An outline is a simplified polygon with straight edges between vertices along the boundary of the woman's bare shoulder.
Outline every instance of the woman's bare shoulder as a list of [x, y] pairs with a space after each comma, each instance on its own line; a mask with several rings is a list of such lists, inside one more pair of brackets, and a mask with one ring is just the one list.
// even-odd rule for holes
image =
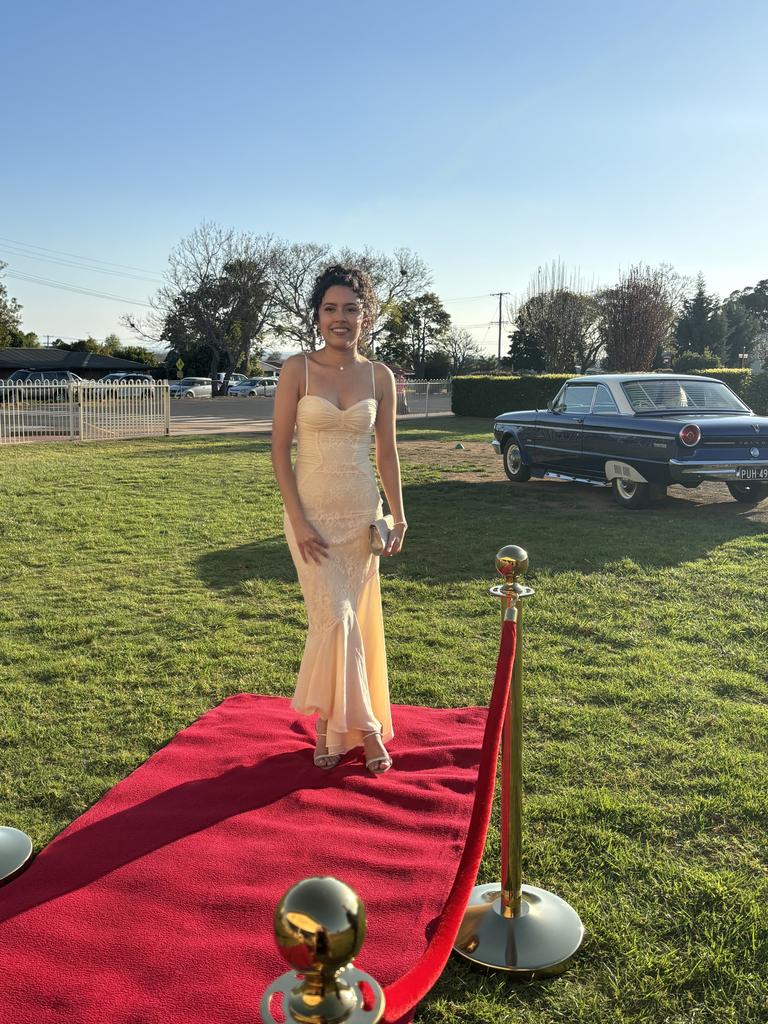
[[289, 376], [293, 376], [304, 369], [305, 355], [302, 353], [297, 353], [285, 359], [282, 365], [281, 374], [285, 373], [287, 370]]
[[382, 383], [388, 380], [394, 381], [394, 375], [387, 365], [385, 363], [371, 360], [374, 370], [375, 380]]

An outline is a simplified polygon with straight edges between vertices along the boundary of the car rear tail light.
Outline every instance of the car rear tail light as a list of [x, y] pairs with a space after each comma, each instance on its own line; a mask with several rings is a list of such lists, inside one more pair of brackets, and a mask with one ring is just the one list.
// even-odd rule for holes
[[679, 439], [685, 446], [692, 447], [698, 443], [701, 437], [701, 432], [699, 427], [695, 424], [687, 424], [679, 431]]

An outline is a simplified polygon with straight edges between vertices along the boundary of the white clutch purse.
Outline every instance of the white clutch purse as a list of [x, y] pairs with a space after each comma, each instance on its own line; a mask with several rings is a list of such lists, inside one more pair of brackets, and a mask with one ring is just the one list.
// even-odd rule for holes
[[374, 521], [369, 527], [370, 549], [371, 553], [375, 555], [381, 555], [385, 548], [388, 540], [390, 530], [394, 527], [394, 521], [392, 515], [387, 515]]

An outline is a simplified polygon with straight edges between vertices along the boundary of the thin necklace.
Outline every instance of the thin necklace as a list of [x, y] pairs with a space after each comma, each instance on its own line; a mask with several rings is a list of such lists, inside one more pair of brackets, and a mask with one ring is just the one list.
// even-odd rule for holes
[[[349, 366], [354, 365], [359, 361], [354, 357], [351, 362], [348, 364]], [[347, 367], [344, 365], [339, 365], [338, 368], [339, 371], [344, 371]], [[319, 365], [327, 365], [331, 366], [333, 364], [321, 364]]]

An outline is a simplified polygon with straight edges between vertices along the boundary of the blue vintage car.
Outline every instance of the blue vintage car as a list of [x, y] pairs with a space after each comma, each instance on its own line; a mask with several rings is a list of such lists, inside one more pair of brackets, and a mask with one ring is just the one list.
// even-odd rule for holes
[[546, 409], [505, 413], [495, 417], [493, 447], [502, 455], [505, 472], [511, 481], [522, 482], [532, 477], [551, 476], [610, 487], [619, 505], [637, 509], [663, 497], [670, 483], [692, 488], [707, 480], [724, 482], [735, 499], [755, 504], [768, 496], [768, 417], [757, 417], [723, 382], [709, 377], [659, 374], [607, 374], [574, 378], [566, 382]]

